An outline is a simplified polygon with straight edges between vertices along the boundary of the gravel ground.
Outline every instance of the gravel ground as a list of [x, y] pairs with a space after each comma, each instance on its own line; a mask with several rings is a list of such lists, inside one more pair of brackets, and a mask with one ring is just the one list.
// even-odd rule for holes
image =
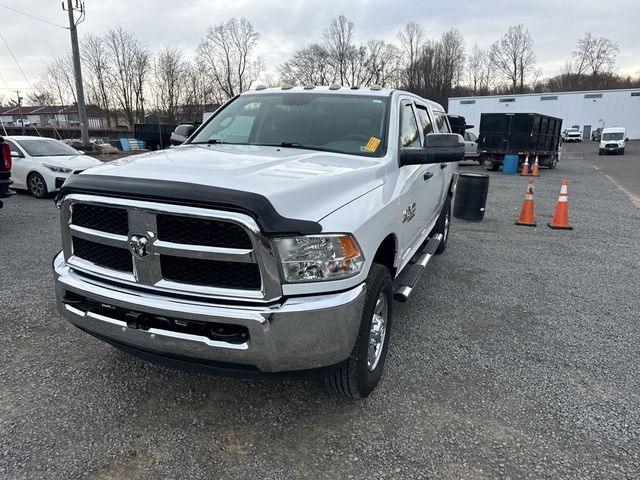
[[[638, 295], [640, 210], [602, 174], [581, 157], [580, 151], [567, 146], [559, 169], [543, 171], [536, 188], [537, 229], [514, 226], [525, 190], [526, 179], [492, 173], [486, 218], [480, 223], [455, 221], [447, 253], [436, 258], [409, 304], [396, 304], [394, 330], [386, 371], [378, 390], [367, 401], [352, 403], [326, 393], [318, 382], [242, 381], [172, 371], [134, 359], [73, 328], [55, 313], [50, 259], [60, 247], [57, 211], [51, 201], [37, 201], [23, 194], [12, 197], [0, 213], [0, 257], [2, 362], [0, 366], [0, 478], [50, 478], [192, 478], [364, 478], [640, 478], [640, 336]], [[571, 232], [547, 229], [563, 177], [569, 180]], [[463, 171], [479, 171], [479, 167], [462, 167]]]

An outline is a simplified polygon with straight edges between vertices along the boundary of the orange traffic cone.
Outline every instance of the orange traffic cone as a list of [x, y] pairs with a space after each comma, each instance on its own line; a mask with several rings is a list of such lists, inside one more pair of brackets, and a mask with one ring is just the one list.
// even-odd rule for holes
[[536, 155], [535, 160], [532, 171], [531, 176], [535, 177], [539, 177], [539, 170], [538, 155]]
[[537, 225], [535, 221], [534, 206], [534, 196], [535, 180], [530, 177], [528, 184], [527, 192], [526, 192], [520, 215], [516, 223], [518, 225], [531, 226], [535, 227]]
[[551, 223], [548, 223], [548, 226], [553, 229], [560, 229], [571, 230], [574, 228], [568, 224], [568, 204], [567, 181], [565, 178], [562, 183], [561, 191], [556, 205], [554, 217]]
[[525, 160], [524, 165], [520, 174], [520, 176], [529, 176], [529, 155], [527, 154], [525, 158]]

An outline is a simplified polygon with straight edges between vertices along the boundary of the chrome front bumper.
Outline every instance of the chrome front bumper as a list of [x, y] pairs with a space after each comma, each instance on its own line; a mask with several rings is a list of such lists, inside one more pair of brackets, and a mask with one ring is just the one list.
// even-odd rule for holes
[[[357, 337], [365, 296], [365, 284], [344, 292], [286, 299], [283, 303], [267, 306], [243, 305], [223, 305], [127, 289], [78, 274], [65, 263], [63, 255], [59, 254], [53, 262], [58, 310], [66, 319], [83, 330], [107, 341], [152, 355], [193, 360], [200, 363], [221, 362], [257, 368], [260, 372], [271, 373], [316, 369], [338, 364], [348, 358], [352, 351]], [[129, 327], [126, 322], [86, 310], [63, 301], [68, 292], [99, 303], [136, 312], [188, 320], [239, 325], [247, 328], [250, 337], [243, 344], [212, 340], [208, 337], [155, 328], [143, 329]]]

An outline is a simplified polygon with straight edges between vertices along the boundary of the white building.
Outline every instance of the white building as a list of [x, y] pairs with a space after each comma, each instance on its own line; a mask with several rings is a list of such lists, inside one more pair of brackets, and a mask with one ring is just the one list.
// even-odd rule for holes
[[448, 100], [448, 113], [465, 117], [466, 123], [474, 126], [471, 131], [478, 134], [481, 113], [513, 112], [522, 113], [538, 113], [563, 118], [563, 129], [577, 126], [583, 133], [583, 138], [590, 138], [591, 131], [599, 127], [625, 126], [629, 139], [640, 139], [640, 88], [630, 89], [566, 92], [465, 97], [453, 97]]

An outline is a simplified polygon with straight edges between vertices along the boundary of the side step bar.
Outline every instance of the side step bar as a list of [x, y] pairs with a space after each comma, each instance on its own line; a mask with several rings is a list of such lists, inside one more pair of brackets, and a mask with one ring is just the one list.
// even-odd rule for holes
[[409, 264], [403, 270], [394, 283], [395, 290], [394, 295], [395, 300], [402, 302], [406, 302], [409, 298], [422, 275], [427, 265], [432, 258], [436, 250], [440, 244], [443, 238], [443, 234], [436, 234], [428, 240], [426, 245], [422, 251], [417, 253]]

